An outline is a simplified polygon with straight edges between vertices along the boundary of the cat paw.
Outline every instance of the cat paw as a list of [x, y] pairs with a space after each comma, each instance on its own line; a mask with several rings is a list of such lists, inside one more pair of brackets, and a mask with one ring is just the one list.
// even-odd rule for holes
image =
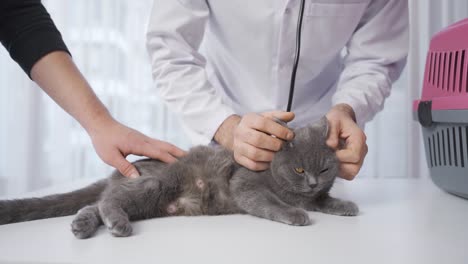
[[284, 220], [284, 223], [291, 225], [298, 226], [304, 226], [311, 225], [311, 221], [308, 214], [305, 210], [296, 208], [288, 210], [286, 216]]
[[124, 220], [121, 220], [114, 222], [109, 229], [112, 235], [116, 237], [127, 237], [131, 235], [133, 230], [130, 222]]
[[98, 224], [96, 219], [85, 217], [77, 216], [73, 221], [71, 225], [71, 229], [76, 238], [81, 239], [85, 239], [91, 237], [95, 232], [97, 228]]
[[325, 213], [342, 216], [357, 216], [359, 213], [359, 209], [357, 205], [353, 202], [349, 201], [340, 201], [332, 204], [334, 205], [322, 211]]
[[353, 202], [349, 201], [344, 201], [343, 204], [341, 214], [343, 216], [357, 216], [359, 213], [359, 209], [357, 205]]
[[9, 210], [8, 201], [0, 201], [0, 225], [8, 224], [11, 223], [12, 220], [11, 215], [12, 215], [10, 211]]

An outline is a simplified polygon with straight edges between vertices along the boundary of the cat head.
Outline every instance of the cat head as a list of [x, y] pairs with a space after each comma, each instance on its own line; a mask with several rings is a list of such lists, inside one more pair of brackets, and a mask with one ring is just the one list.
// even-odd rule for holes
[[318, 121], [305, 127], [295, 129], [295, 138], [291, 141], [284, 143], [282, 149], [276, 153], [271, 165], [272, 175], [276, 182], [289, 191], [300, 193], [314, 193], [325, 188], [330, 187], [339, 172], [339, 163], [333, 150], [326, 145], [326, 141], [328, 136], [328, 121], [325, 116]]

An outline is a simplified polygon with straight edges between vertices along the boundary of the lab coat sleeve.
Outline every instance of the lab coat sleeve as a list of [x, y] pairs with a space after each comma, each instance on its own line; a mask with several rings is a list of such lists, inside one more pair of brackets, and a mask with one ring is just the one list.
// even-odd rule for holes
[[221, 123], [234, 112], [231, 108], [224, 104], [220, 96], [216, 94], [215, 89], [208, 80], [205, 68], [206, 60], [198, 50], [204, 35], [206, 23], [210, 13], [208, 5], [205, 0], [155, 0], [153, 6], [147, 32], [147, 47], [150, 57], [152, 68], [152, 75], [161, 98], [165, 101], [169, 108], [180, 116], [192, 143], [197, 144], [206, 144], [210, 142]]
[[355, 111], [358, 125], [363, 127], [365, 122], [369, 121], [383, 108], [385, 100], [390, 94], [392, 84], [400, 75], [405, 65], [409, 44], [408, 21], [408, 4], [406, 0], [378, 0], [371, 3], [367, 8], [355, 32], [347, 44], [347, 54], [344, 60], [344, 67], [337, 84], [337, 90], [332, 99], [333, 105], [344, 103], [350, 105]]

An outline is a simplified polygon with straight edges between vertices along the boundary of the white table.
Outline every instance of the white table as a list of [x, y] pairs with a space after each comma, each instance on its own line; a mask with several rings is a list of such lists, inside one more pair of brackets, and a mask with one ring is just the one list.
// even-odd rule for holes
[[428, 180], [411, 180], [394, 179], [390, 180], [356, 180], [352, 182], [338, 182], [333, 191], [336, 196], [351, 199], [358, 203], [362, 213], [356, 217], [340, 217], [311, 212], [314, 224], [307, 227], [293, 227], [245, 215], [210, 217], [177, 217], [147, 220], [134, 223], [134, 236], [127, 238], [113, 238], [103, 227], [92, 239], [78, 240], [72, 234], [69, 227], [72, 217], [66, 217], [0, 226], [0, 263], [192, 263], [361, 263], [406, 263], [410, 264], [447, 263], [454, 264], [468, 263], [468, 201], [448, 194], [438, 189]]

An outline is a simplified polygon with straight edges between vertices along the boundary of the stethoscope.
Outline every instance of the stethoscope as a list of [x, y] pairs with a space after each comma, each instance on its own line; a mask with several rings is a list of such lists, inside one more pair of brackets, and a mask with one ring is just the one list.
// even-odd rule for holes
[[291, 111], [294, 92], [296, 77], [297, 69], [300, 57], [301, 41], [301, 36], [303, 17], [304, 12], [305, 0], [301, 0], [299, 13], [296, 32], [296, 46], [292, 71], [290, 83], [290, 88], [287, 107], [287, 112]]

